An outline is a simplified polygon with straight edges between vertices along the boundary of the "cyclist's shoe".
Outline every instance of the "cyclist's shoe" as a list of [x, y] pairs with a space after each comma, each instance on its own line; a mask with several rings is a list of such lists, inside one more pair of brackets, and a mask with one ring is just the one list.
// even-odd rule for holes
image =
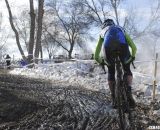
[[134, 99], [132, 95], [131, 88], [131, 86], [128, 86], [127, 90], [128, 92], [127, 96], [128, 98], [130, 108], [135, 108], [136, 104]]
[[117, 107], [116, 99], [114, 94], [111, 93], [111, 104], [114, 109], [118, 108]]
[[131, 108], [135, 108], [136, 104], [134, 99], [131, 93], [130, 93], [128, 97], [129, 99], [129, 104]]
[[118, 106], [117, 105], [115, 98], [113, 99], [112, 97], [112, 107], [115, 109], [117, 109]]

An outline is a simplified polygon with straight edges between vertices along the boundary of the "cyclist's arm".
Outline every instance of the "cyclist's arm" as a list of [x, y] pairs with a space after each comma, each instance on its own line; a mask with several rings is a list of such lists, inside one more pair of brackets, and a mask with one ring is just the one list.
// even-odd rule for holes
[[104, 39], [100, 36], [98, 41], [94, 55], [94, 60], [95, 60], [99, 63], [101, 64], [102, 62], [102, 57], [101, 59], [100, 54], [102, 46]]
[[127, 33], [125, 31], [125, 34], [126, 40], [129, 46], [131, 47], [132, 51], [132, 56], [135, 57], [137, 50], [136, 46], [133, 41]]

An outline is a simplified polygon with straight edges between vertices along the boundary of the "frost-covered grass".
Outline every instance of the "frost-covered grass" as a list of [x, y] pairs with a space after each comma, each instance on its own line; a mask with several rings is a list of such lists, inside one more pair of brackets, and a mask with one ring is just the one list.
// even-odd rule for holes
[[94, 64], [94, 61], [90, 60], [84, 61], [86, 60], [78, 60], [76, 61], [59, 63], [45, 64], [40, 64], [36, 66], [37, 67], [31, 69], [27, 68], [17, 68], [13, 70], [10, 72], [11, 74], [22, 75], [29, 77], [36, 78], [41, 78], [49, 80], [53, 82], [63, 82], [65, 83], [78, 85], [86, 87], [90, 89], [98, 90], [105, 89], [106, 91], [107, 87], [107, 75], [105, 75], [103, 74], [103, 70], [97, 65]]
[[[76, 61], [71, 61], [60, 63], [40, 64], [36, 66], [37, 67], [31, 69], [27, 68], [16, 68], [9, 73], [17, 75], [22, 75], [33, 78], [40, 78], [49, 80], [53, 82], [61, 82], [73, 85], [80, 86], [90, 89], [104, 92], [108, 92], [107, 78], [107, 74], [104, 74], [104, 73], [101, 67], [96, 64], [93, 60], [74, 60]], [[153, 63], [143, 63], [145, 64], [136, 65], [137, 69], [134, 70], [132, 66], [131, 68], [134, 76], [132, 88], [133, 88], [133, 92], [134, 94], [139, 93], [144, 93], [145, 98], [147, 98], [151, 99], [152, 93], [153, 73]], [[160, 95], [160, 85], [158, 85], [157, 88], [157, 95]]]

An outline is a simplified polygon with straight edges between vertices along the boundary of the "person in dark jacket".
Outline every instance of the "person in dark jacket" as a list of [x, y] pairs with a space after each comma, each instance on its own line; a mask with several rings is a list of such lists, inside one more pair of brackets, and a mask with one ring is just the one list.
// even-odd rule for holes
[[5, 60], [6, 58], [7, 69], [10, 69], [11, 67], [10, 68], [11, 64], [11, 58], [7, 53]]

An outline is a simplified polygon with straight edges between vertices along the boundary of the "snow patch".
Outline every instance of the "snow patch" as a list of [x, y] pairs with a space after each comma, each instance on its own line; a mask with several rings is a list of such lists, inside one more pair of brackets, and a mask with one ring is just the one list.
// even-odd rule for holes
[[[89, 89], [96, 90], [103, 92], [109, 92], [109, 90], [107, 82], [107, 75], [103, 73], [103, 71], [101, 67], [96, 64], [93, 60], [77, 60], [73, 61], [60, 63], [44, 64], [40, 64], [38, 65], [34, 68], [16, 68], [9, 73], [17, 75], [22, 75], [33, 78], [40, 78], [49, 80], [53, 82], [61, 82], [73, 85], [80, 86], [84, 87]], [[136, 70], [132, 70], [134, 75], [132, 88], [134, 94], [137, 93], [142, 93], [143, 97], [144, 95], [146, 99], [151, 99], [152, 93], [152, 86], [153, 78], [152, 74], [151, 67], [150, 65], [147, 66], [143, 64], [144, 65], [138, 66]], [[160, 98], [160, 87], [160, 82], [158, 82], [157, 91], [156, 90], [157, 97], [159, 97]]]

